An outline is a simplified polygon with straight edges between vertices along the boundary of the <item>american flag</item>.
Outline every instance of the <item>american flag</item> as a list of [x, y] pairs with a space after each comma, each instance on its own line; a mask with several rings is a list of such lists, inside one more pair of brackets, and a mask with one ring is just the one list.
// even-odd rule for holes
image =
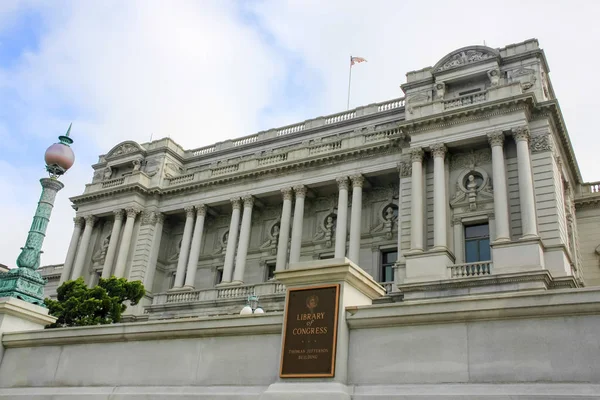
[[351, 66], [352, 66], [357, 63], [366, 62], [368, 61], [364, 58], [360, 57], [352, 57], [351, 55]]

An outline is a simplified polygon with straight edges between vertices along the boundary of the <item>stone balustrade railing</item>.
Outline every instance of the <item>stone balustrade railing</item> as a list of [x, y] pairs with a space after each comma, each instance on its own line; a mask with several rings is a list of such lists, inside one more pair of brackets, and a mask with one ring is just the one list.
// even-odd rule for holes
[[331, 124], [346, 121], [355, 118], [356, 114], [356, 110], [351, 111], [335, 114], [331, 116], [325, 118], [325, 124]]
[[486, 101], [487, 96], [487, 92], [480, 92], [458, 97], [453, 99], [443, 101], [445, 111], [446, 110], [454, 108], [473, 104], [481, 102]]
[[305, 129], [305, 123], [300, 123], [302, 124], [298, 124], [285, 127], [278, 129], [277, 130], [277, 136], [281, 136], [301, 131]]
[[396, 288], [396, 287], [394, 282], [379, 282], [379, 283], [385, 290], [387, 295], [395, 291], [397, 291]]
[[379, 112], [391, 110], [397, 108], [404, 107], [405, 105], [405, 99], [403, 98], [398, 98], [400, 99], [396, 99], [389, 101], [377, 104], [378, 106], [378, 110]]
[[449, 266], [451, 278], [464, 278], [480, 276], [487, 275], [491, 275], [492, 265], [492, 261], [485, 261], [481, 262], [458, 264]]
[[206, 147], [204, 147], [199, 149], [193, 150], [192, 154], [195, 156], [209, 154], [215, 151], [216, 150], [216, 146], [214, 145]]
[[84, 192], [85, 194], [103, 189], [109, 189], [121, 186], [130, 184], [137, 183], [145, 187], [149, 187], [150, 180], [151, 178], [143, 172], [139, 171], [125, 176], [89, 184], [87, 184]]
[[109, 188], [113, 187], [118, 186], [124, 183], [125, 179], [126, 178], [122, 177], [120, 178], [112, 179], [101, 182], [102, 188]]
[[591, 182], [583, 183], [581, 187], [581, 194], [600, 194], [600, 181], [598, 182]]
[[254, 135], [252, 136], [247, 136], [233, 141], [232, 144], [235, 147], [244, 145], [256, 142], [258, 139], [258, 135]]
[[284, 295], [286, 290], [284, 284], [274, 281], [253, 285], [247, 285], [219, 288], [189, 291], [180, 291], [155, 294], [153, 298], [153, 305], [184, 303], [207, 301], [215, 301], [231, 299], [245, 299], [250, 295], [262, 296], [275, 295]]
[[176, 177], [169, 179], [169, 185], [175, 185], [190, 182], [194, 180], [194, 174], [192, 173], [193, 174], [188, 174]]

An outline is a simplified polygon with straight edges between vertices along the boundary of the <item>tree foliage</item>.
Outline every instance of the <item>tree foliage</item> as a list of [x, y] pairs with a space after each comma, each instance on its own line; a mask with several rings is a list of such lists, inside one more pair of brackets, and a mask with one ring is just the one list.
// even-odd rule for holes
[[56, 322], [45, 327], [49, 328], [83, 326], [118, 323], [121, 319], [122, 314], [126, 309], [125, 301], [129, 301], [131, 305], [136, 305], [144, 295], [145, 291], [143, 284], [139, 281], [128, 282], [125, 278], [118, 278], [114, 277], [107, 279], [100, 279], [98, 285], [89, 289], [82, 278], [64, 282], [57, 290], [57, 300], [46, 298], [44, 302], [51, 315], [58, 318]]

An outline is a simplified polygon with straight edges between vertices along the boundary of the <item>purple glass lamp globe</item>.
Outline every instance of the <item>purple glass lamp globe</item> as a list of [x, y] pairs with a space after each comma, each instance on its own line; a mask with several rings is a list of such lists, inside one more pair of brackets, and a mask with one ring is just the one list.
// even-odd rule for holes
[[74, 141], [69, 136], [71, 128], [71, 124], [67, 132], [64, 136], [59, 136], [59, 143], [52, 144], [45, 152], [45, 158], [46, 168], [52, 177], [57, 177], [65, 173], [74, 164], [75, 156], [73, 151], [70, 146]]

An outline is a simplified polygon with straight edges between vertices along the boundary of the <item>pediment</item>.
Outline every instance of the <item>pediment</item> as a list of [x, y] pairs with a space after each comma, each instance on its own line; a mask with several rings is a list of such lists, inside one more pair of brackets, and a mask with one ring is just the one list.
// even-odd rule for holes
[[443, 72], [468, 65], [490, 60], [499, 59], [500, 55], [498, 51], [492, 48], [485, 46], [469, 46], [454, 51], [442, 58], [433, 68], [433, 72], [436, 73]]
[[132, 141], [126, 141], [119, 144], [114, 147], [107, 153], [105, 157], [107, 159], [125, 155], [142, 154], [145, 152], [144, 148], [136, 142]]

